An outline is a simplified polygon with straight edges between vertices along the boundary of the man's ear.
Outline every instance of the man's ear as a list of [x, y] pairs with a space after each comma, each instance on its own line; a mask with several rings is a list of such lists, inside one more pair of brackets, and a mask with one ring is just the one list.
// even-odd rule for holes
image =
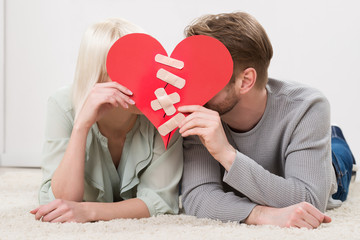
[[241, 94], [244, 94], [250, 91], [254, 86], [256, 82], [257, 76], [256, 70], [255, 69], [250, 67], [251, 68], [247, 68], [242, 72], [241, 72], [239, 76], [241, 80], [241, 85], [240, 90], [239, 90]]

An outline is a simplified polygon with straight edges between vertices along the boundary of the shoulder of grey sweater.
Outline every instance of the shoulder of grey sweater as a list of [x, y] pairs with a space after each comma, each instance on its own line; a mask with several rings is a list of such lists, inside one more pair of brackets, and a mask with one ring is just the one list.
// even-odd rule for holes
[[293, 81], [283, 81], [269, 78], [269, 82], [268, 83], [267, 88], [269, 92], [276, 96], [286, 96], [287, 99], [291, 101], [302, 101], [306, 102], [321, 101], [329, 102], [328, 101], [325, 95], [319, 90], [315, 88], [305, 84]]
[[[287, 119], [287, 121], [281, 121], [285, 124], [284, 126], [291, 137], [296, 128], [303, 132], [302, 126], [306, 129], [312, 126], [318, 128], [318, 131], [323, 132], [328, 130], [328, 126], [330, 122], [330, 104], [326, 97], [318, 90], [300, 83], [294, 82], [287, 82], [271, 79], [270, 78], [268, 88], [273, 96], [273, 101], [278, 102], [272, 106], [276, 106], [276, 111], [281, 110], [281, 114], [276, 114], [276, 118]], [[318, 127], [322, 126], [323, 131]]]

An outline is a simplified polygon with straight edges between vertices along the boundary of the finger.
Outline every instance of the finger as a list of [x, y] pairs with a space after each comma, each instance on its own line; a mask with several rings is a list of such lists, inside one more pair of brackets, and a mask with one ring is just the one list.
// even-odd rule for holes
[[312, 225], [311, 225], [305, 221], [301, 220], [303, 221], [300, 221], [294, 224], [295, 227], [302, 228], [313, 229]]
[[135, 101], [126, 95], [123, 94], [119, 92], [117, 92], [116, 97], [117, 101], [121, 104], [126, 104], [135, 105]]
[[73, 218], [71, 217], [71, 213], [69, 212], [66, 213], [52, 220], [51, 223], [59, 223], [70, 222], [74, 222]]
[[57, 200], [55, 200], [46, 205], [40, 206], [39, 210], [36, 212], [35, 217], [36, 220], [39, 220], [44, 216], [55, 209], [56, 209], [59, 203], [59, 201]]
[[132, 91], [127, 88], [124, 86], [116, 82], [112, 81], [110, 82], [98, 83], [94, 85], [97, 87], [111, 88], [115, 88], [127, 95], [133, 95]]
[[105, 100], [106, 101], [105, 104], [108, 104], [115, 108], [119, 106], [119, 103], [117, 99], [115, 98], [117, 97], [110, 97]]
[[324, 218], [323, 223], [330, 223], [332, 221], [331, 217], [330, 217], [326, 215], [324, 215]]
[[40, 206], [30, 211], [31, 214], [36, 214], [37, 212], [40, 208]]
[[190, 121], [197, 118], [206, 119], [207, 121], [211, 120], [213, 121], [217, 121], [219, 120], [219, 116], [218, 115], [210, 114], [203, 112], [194, 112], [189, 115], [179, 124], [179, 128], [180, 128]]
[[309, 214], [316, 218], [320, 223], [324, 221], [325, 215], [319, 210], [314, 206], [311, 204], [307, 202], [302, 202], [301, 205], [302, 208]]
[[61, 206], [59, 207], [47, 214], [43, 216], [42, 221], [45, 222], [50, 222], [57, 218], [58, 218], [66, 213], [67, 209], [65, 207], [61, 207]]
[[135, 101], [133, 99], [126, 95], [121, 92], [117, 91], [114, 92], [118, 100], [122, 100], [122, 101], [127, 103], [131, 105], [134, 105], [135, 103]]
[[204, 136], [205, 132], [206, 132], [205, 128], [193, 128], [191, 129], [190, 129], [186, 131], [181, 134], [182, 137], [187, 137], [192, 135], [196, 135], [201, 137]]
[[312, 215], [307, 213], [305, 213], [303, 217], [303, 220], [307, 223], [313, 227], [311, 228], [317, 228], [321, 223], [321, 221]]
[[203, 112], [211, 114], [217, 114], [217, 112], [206, 108], [202, 106], [198, 105], [187, 105], [185, 106], [180, 106], [178, 109], [179, 112], [187, 113], [198, 112]]
[[109, 88], [108, 89], [104, 88], [103, 89], [99, 89], [96, 93], [95, 92], [92, 99], [93, 103], [92, 104], [100, 106], [107, 103], [114, 107], [118, 107], [120, 103], [120, 105], [125, 108], [129, 108], [128, 107], [127, 101], [132, 104], [135, 102], [131, 101], [129, 101], [130, 98], [116, 90]]
[[212, 124], [213, 121], [201, 118], [195, 118], [197, 119], [192, 119], [192, 120], [187, 122], [182, 126], [180, 127], [179, 132], [181, 134], [191, 129], [196, 128], [209, 128], [213, 125]]
[[116, 99], [117, 102], [124, 107], [128, 105], [126, 104], [134, 105], [135, 103], [135, 101], [128, 96], [112, 88], [102, 88], [104, 89], [99, 89], [96, 96], [102, 99], [101, 101], [104, 102], [109, 102], [112, 98]]
[[66, 216], [62, 215], [50, 221], [52, 223], [63, 223], [67, 221], [67, 220]]

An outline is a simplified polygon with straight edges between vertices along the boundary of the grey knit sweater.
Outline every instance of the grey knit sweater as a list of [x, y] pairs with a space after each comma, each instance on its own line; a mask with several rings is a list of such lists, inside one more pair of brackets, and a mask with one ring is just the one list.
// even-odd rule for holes
[[248, 132], [240, 133], [233, 132], [225, 123], [223, 124], [228, 140], [237, 150], [236, 159], [228, 172], [213, 158], [202, 144], [197, 136], [188, 137], [184, 139], [184, 171], [182, 183], [182, 196], [183, 206], [186, 214], [226, 221], [244, 221], [256, 205], [262, 205], [281, 208], [304, 201], [311, 203], [321, 211], [325, 211], [329, 196], [337, 190], [336, 181], [331, 159], [330, 118], [330, 110], [328, 101], [319, 91], [296, 83], [291, 83], [270, 79], [267, 86], [268, 96], [266, 108], [262, 118], [256, 126]]

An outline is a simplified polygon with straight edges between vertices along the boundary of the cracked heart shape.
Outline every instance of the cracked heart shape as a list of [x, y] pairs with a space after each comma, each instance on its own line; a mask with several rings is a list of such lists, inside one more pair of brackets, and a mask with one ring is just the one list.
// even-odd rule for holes
[[[178, 93], [180, 96], [180, 102], [173, 104], [176, 110], [179, 106], [192, 105], [203, 105], [219, 92], [229, 81], [232, 75], [233, 69], [233, 62], [230, 54], [226, 47], [218, 40], [209, 36], [197, 35], [186, 38], [177, 45], [169, 57], [181, 61], [185, 64], [181, 70], [155, 61], [155, 56], [158, 54], [168, 56], [164, 48], [156, 39], [149, 35], [140, 33], [132, 33], [124, 36], [120, 38], [113, 44], [108, 53], [106, 64], [108, 74], [111, 79], [128, 88], [133, 92], [132, 98], [136, 103], [137, 108], [148, 118], [157, 129], [163, 124], [175, 116], [178, 112], [168, 117], [163, 110], [154, 111], [151, 106], [151, 101], [156, 100], [155, 91], [159, 88], [164, 88], [167, 94]], [[158, 78], [157, 73], [161, 68], [185, 80], [184, 87], [180, 89]], [[164, 144], [166, 148], [176, 128], [168, 134], [162, 137]]]

